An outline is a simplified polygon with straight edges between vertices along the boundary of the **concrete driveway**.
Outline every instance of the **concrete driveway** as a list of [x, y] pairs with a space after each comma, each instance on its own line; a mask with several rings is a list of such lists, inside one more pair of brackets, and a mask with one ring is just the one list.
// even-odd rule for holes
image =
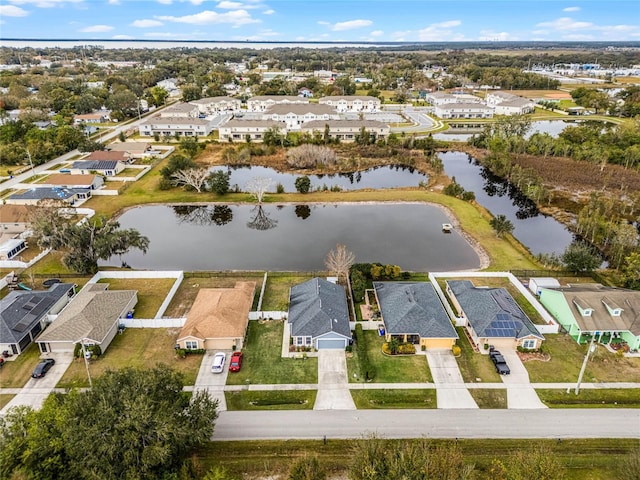
[[41, 359], [48, 358], [53, 358], [56, 362], [54, 366], [48, 371], [44, 377], [36, 379], [31, 377], [21, 390], [0, 412], [0, 414], [5, 414], [7, 410], [13, 407], [22, 405], [31, 407], [39, 410], [46, 399], [56, 386], [73, 360], [73, 353], [50, 353], [41, 355]]
[[347, 371], [345, 351], [341, 349], [323, 349], [318, 351], [318, 389], [316, 399], [314, 406], [314, 410], [356, 410], [348, 385]]
[[450, 350], [443, 349], [441, 350], [427, 350], [426, 353], [427, 360], [436, 386], [437, 402], [438, 409], [462, 409], [473, 408], [477, 410], [478, 406], [469, 392], [465, 385], [455, 358]]
[[[230, 358], [233, 350], [207, 350], [203, 357], [193, 390], [196, 391], [206, 390], [212, 398], [218, 400], [218, 411], [227, 411], [227, 406], [224, 391], [224, 387], [226, 383]], [[219, 351], [226, 353], [225, 365], [222, 373], [212, 373], [212, 367], [214, 355]]]
[[540, 400], [535, 390], [531, 385], [528, 373], [516, 351], [503, 349], [501, 351], [511, 371], [510, 375], [502, 375], [501, 377], [503, 382], [507, 388], [507, 405], [509, 409], [538, 409], [547, 408]]

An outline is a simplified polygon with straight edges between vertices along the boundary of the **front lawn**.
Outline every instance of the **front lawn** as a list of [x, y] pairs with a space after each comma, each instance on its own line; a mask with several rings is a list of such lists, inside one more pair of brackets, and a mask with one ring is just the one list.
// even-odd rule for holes
[[147, 319], [153, 319], [176, 280], [175, 278], [102, 278], [98, 283], [109, 283], [109, 290], [137, 290], [138, 303], [135, 305], [134, 318]]
[[472, 388], [468, 390], [473, 398], [476, 402], [479, 408], [484, 409], [507, 409], [507, 393], [506, 389], [478, 389]]
[[40, 355], [39, 347], [35, 343], [31, 343], [21, 354], [11, 361], [6, 361], [4, 365], [0, 369], [0, 388], [19, 388], [24, 386], [31, 377], [33, 370], [38, 363]]
[[4, 408], [15, 396], [14, 394], [0, 394], [0, 409]]
[[361, 390], [350, 390], [355, 404], [358, 409], [424, 409], [437, 408], [436, 393], [436, 389], [412, 389], [408, 390], [396, 389], [365, 389]]
[[231, 385], [254, 384], [317, 384], [318, 380], [317, 372], [318, 368], [317, 358], [281, 358], [284, 322], [272, 320], [270, 321], [249, 321], [247, 340], [243, 349], [244, 357], [241, 371], [228, 376], [227, 383]]
[[[372, 381], [376, 383], [424, 383], [433, 381], [425, 355], [398, 355], [392, 356], [383, 354], [382, 349], [384, 337], [379, 336], [377, 331], [364, 331], [364, 338], [366, 342], [369, 361], [376, 371], [375, 376]], [[360, 372], [357, 354], [357, 350], [354, 346], [352, 355], [347, 355], [347, 368], [350, 382], [365, 382], [365, 372]]]
[[551, 408], [640, 408], [640, 389], [580, 389], [579, 394], [576, 396], [572, 387], [568, 393], [565, 389], [537, 389], [536, 392], [543, 403]]
[[461, 355], [456, 358], [462, 376], [465, 383], [474, 383], [478, 382], [493, 383], [501, 383], [500, 376], [496, 373], [495, 368], [488, 355], [481, 354], [474, 351], [465, 334], [463, 327], [455, 327], [459, 337], [457, 344], [461, 349]]
[[[106, 370], [118, 370], [126, 367], [145, 368], [151, 368], [159, 364], [163, 364], [180, 372], [184, 375], [186, 385], [194, 385], [202, 359], [202, 355], [188, 355], [183, 359], [178, 358], [175, 354], [174, 346], [180, 329], [148, 328], [143, 329], [129, 328], [116, 336], [104, 354], [97, 359], [90, 361], [89, 367], [92, 378], [96, 378], [102, 375]], [[57, 386], [61, 388], [88, 387], [88, 380], [84, 361], [81, 357], [73, 361], [60, 381]]]
[[243, 391], [225, 392], [225, 396], [228, 410], [309, 410], [313, 409], [317, 393], [317, 390], [289, 390], [287, 391]]
[[[550, 360], [545, 362], [534, 360], [523, 362], [529, 374], [530, 382], [537, 383], [566, 382], [576, 382], [588, 347], [587, 345], [579, 345], [569, 334], [547, 334], [543, 343], [543, 349], [550, 354]], [[586, 383], [597, 382], [640, 382], [640, 358], [621, 358], [606, 350], [604, 346], [599, 345], [591, 356], [586, 368], [582, 381]]]

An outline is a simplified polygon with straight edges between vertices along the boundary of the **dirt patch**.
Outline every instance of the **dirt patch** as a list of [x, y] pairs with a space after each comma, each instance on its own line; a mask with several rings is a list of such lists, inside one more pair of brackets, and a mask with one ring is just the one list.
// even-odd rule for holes
[[551, 357], [549, 353], [533, 352], [516, 352], [522, 362], [535, 361], [539, 361], [546, 362], [550, 361]]

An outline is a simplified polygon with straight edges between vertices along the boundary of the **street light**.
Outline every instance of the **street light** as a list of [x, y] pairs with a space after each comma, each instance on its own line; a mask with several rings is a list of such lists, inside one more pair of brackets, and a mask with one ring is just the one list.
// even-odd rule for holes
[[92, 379], [90, 374], [89, 365], [89, 359], [91, 356], [91, 352], [87, 351], [85, 347], [85, 341], [88, 339], [84, 338], [82, 340], [81, 346], [82, 344], [82, 350], [86, 368], [88, 378], [89, 382], [90, 388], [92, 388]]

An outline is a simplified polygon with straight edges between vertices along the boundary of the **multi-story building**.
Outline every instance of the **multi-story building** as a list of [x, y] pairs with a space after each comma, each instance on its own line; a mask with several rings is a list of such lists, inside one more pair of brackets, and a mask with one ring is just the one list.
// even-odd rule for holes
[[381, 102], [379, 98], [368, 96], [331, 96], [327, 97], [323, 97], [319, 99], [319, 104], [323, 105], [327, 105], [335, 109], [339, 112], [375, 112], [380, 110], [381, 106]]
[[382, 122], [371, 120], [330, 120], [326, 121], [318, 120], [307, 122], [301, 125], [301, 131], [312, 134], [319, 133], [324, 134], [328, 125], [329, 129], [329, 136], [334, 139], [347, 142], [353, 142], [363, 129], [371, 135], [373, 135], [378, 139], [385, 138], [389, 135], [390, 129], [389, 125]]
[[493, 107], [488, 106], [481, 103], [447, 103], [435, 106], [434, 110], [434, 114], [439, 117], [445, 119], [469, 119], [492, 118], [494, 110]]
[[299, 96], [271, 95], [267, 95], [265, 96], [256, 96], [247, 100], [247, 111], [252, 112], [263, 112], [275, 105], [283, 104], [287, 105], [296, 104], [308, 104], [309, 102], [308, 98]]
[[192, 105], [197, 105], [200, 115], [214, 115], [224, 113], [240, 111], [241, 107], [241, 101], [238, 99], [226, 96], [204, 98], [188, 102]]
[[219, 127], [219, 138], [221, 142], [228, 141], [244, 141], [248, 138], [254, 141], [262, 142], [265, 132], [275, 128], [281, 134], [286, 134], [286, 125], [284, 122], [269, 120], [232, 119], [223, 125]]
[[298, 104], [286, 105], [279, 104], [273, 106], [264, 112], [263, 119], [267, 119], [280, 122], [285, 122], [287, 129], [294, 130], [299, 130], [303, 123], [315, 120], [339, 120], [340, 117], [334, 108], [328, 105], [310, 104], [302, 105]]

